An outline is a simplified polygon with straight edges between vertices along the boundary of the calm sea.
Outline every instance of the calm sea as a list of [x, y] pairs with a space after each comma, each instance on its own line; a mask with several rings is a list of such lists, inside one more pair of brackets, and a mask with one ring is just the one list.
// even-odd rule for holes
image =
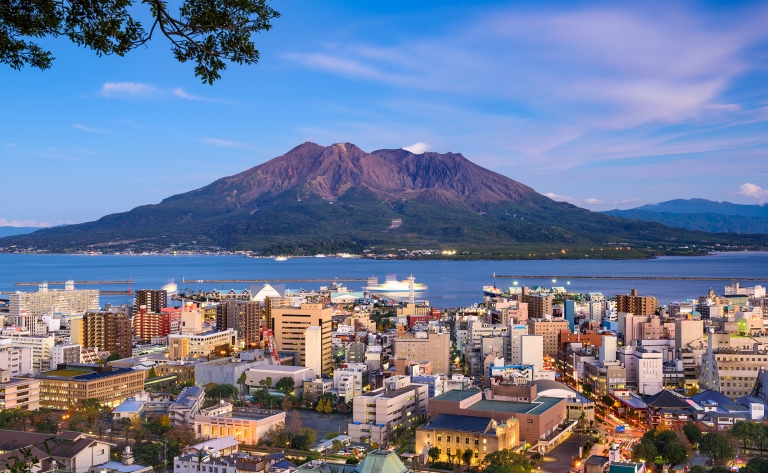
[[[180, 288], [230, 290], [259, 289], [262, 285], [198, 284], [183, 283], [181, 279], [262, 279], [295, 278], [365, 278], [376, 275], [382, 283], [388, 274], [403, 279], [413, 273], [417, 282], [427, 285], [428, 289], [421, 297], [440, 308], [465, 306], [483, 301], [482, 286], [493, 282], [499, 287], [510, 287], [514, 281], [490, 278], [493, 274], [542, 275], [688, 276], [703, 277], [759, 277], [764, 281], [742, 283], [743, 286], [768, 285], [768, 253], [726, 253], [700, 257], [664, 257], [652, 260], [618, 261], [585, 260], [569, 261], [382, 261], [363, 259], [322, 258], [295, 258], [280, 262], [269, 259], [255, 259], [236, 256], [140, 256], [22, 255], [0, 254], [0, 292], [36, 289], [13, 287], [18, 281], [105, 280], [134, 280], [133, 289], [158, 288], [169, 282], [176, 282]], [[518, 285], [563, 286], [574, 292], [601, 292], [607, 295], [626, 293], [632, 288], [637, 288], [641, 294], [655, 295], [662, 304], [702, 295], [712, 288], [721, 293], [726, 282], [712, 281], [592, 280], [560, 279], [554, 284], [550, 279], [517, 278]], [[321, 283], [293, 283], [281, 285], [290, 289], [317, 289]], [[101, 302], [121, 303], [129, 300], [129, 296], [105, 296]], [[348, 283], [349, 288], [358, 290], [364, 283]], [[110, 286], [101, 289], [128, 289], [128, 286]]]

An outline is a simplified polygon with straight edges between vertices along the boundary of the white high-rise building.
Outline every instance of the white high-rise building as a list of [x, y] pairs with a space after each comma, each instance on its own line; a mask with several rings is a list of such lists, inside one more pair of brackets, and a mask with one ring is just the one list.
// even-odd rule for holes
[[509, 334], [510, 340], [508, 358], [511, 365], [518, 365], [522, 364], [522, 356], [521, 337], [524, 335], [528, 335], [528, 325], [511, 325], [509, 328]]
[[626, 369], [626, 380], [628, 385], [635, 384], [639, 394], [648, 395], [655, 395], [663, 389], [663, 355], [661, 352], [651, 351], [641, 347], [623, 347], [620, 353], [620, 360], [624, 365]]
[[57, 312], [64, 314], [71, 314], [84, 313], [88, 310], [96, 310], [100, 308], [98, 290], [75, 290], [73, 281], [68, 281], [64, 290], [48, 289], [47, 283], [41, 284], [37, 292], [17, 292], [9, 295], [10, 303], [10, 322], [27, 329], [27, 318], [39, 315], [47, 315]]
[[32, 371], [32, 348], [28, 346], [22, 346], [14, 344], [12, 339], [8, 338], [0, 339], [0, 370], [9, 372], [12, 377], [30, 374]]
[[617, 353], [618, 348], [617, 337], [613, 336], [605, 335], [602, 338], [602, 345], [599, 350], [599, 360], [604, 363], [616, 361]]
[[537, 371], [542, 371], [544, 367], [543, 356], [543, 335], [523, 335], [520, 337], [521, 347], [521, 357], [522, 365], [531, 365], [535, 367]]
[[32, 351], [32, 371], [37, 372], [51, 368], [51, 351], [55, 343], [55, 337], [51, 335], [49, 336], [14, 336], [8, 337], [12, 342], [13, 345], [30, 347]]
[[323, 335], [321, 326], [309, 326], [305, 332], [305, 345], [304, 349], [305, 353], [305, 367], [310, 368], [318, 376], [320, 376], [322, 372], [323, 362], [322, 339]]

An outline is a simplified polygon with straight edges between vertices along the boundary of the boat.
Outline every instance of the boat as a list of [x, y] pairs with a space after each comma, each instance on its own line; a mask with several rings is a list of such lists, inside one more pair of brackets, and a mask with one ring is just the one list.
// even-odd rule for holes
[[[410, 282], [408, 279], [400, 281], [396, 279], [395, 275], [388, 275], [386, 281], [383, 283], [379, 283], [376, 277], [369, 278], [367, 284], [363, 289], [370, 292], [383, 293], [396, 297], [403, 297], [408, 296], [410, 287]], [[417, 283], [413, 282], [413, 288], [414, 292], [423, 292], [427, 290], [427, 285]]]
[[288, 257], [284, 256], [278, 256], [273, 259], [276, 261], [287, 261], [288, 259]]
[[325, 258], [326, 256], [327, 255], [320, 254], [316, 254], [315, 257], [318, 258]]
[[503, 291], [499, 289], [494, 285], [490, 284], [486, 284], [483, 288], [484, 295], [494, 297], [503, 295]]

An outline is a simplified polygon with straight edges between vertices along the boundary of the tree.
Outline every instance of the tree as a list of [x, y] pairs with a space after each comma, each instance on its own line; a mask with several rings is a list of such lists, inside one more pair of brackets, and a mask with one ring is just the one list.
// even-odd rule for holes
[[742, 442], [742, 443], [745, 450], [750, 442], [751, 444], [757, 431], [757, 425], [745, 420], [735, 422], [731, 430], [731, 434]]
[[466, 465], [468, 473], [470, 468], [472, 460], [474, 456], [474, 451], [469, 448], [468, 448], [462, 452], [461, 458], [463, 462]]
[[332, 453], [338, 453], [343, 447], [343, 445], [341, 441], [337, 440], [333, 440], [331, 449]]
[[205, 397], [210, 400], [229, 399], [237, 398], [239, 394], [238, 388], [230, 384], [223, 384], [219, 385], [214, 385], [206, 389]]
[[293, 443], [294, 447], [300, 450], [307, 450], [312, 442], [314, 442], [317, 436], [317, 432], [311, 428], [303, 427], [294, 438]]
[[582, 385], [582, 392], [587, 395], [594, 393], [593, 388], [590, 384], [584, 383]]
[[757, 473], [768, 473], [768, 459], [760, 457], [753, 457], [748, 461], [747, 466], [753, 470]]
[[687, 451], [683, 445], [676, 441], [675, 442], [671, 442], [666, 445], [663, 450], [662, 456], [665, 461], [673, 465], [677, 465], [681, 464], [687, 460], [688, 456]]
[[675, 432], [670, 430], [663, 430], [656, 433], [654, 440], [654, 444], [658, 452], [663, 452], [667, 445], [674, 443], [679, 443], [679, 440]]
[[430, 458], [431, 463], [434, 464], [440, 456], [440, 449], [437, 447], [433, 447], [429, 448], [427, 453], [429, 458]]
[[694, 385], [688, 389], [688, 391], [687, 396], [690, 397], [695, 395], [699, 393], [700, 391], [698, 385]]
[[507, 449], [504, 449], [499, 451], [493, 452], [486, 455], [482, 463], [485, 468], [482, 472], [499, 473], [526, 473], [533, 470], [533, 465], [525, 455], [515, 453]]
[[328, 404], [328, 400], [327, 398], [323, 398], [321, 399], [320, 399], [316, 407], [316, 411], [321, 413], [325, 412], [325, 406], [327, 402]]
[[[116, 353], [112, 353], [106, 358], [106, 362], [120, 360], [121, 358], [120, 354], [115, 352]], [[2, 49], [0, 49], [0, 62], [7, 62], [2, 60]], [[0, 21], [0, 34], [2, 34], [2, 31], [3, 25]], [[0, 12], [2, 12], [2, 10], [0, 7]], [[1, 45], [0, 48], [2, 47]]]
[[730, 443], [725, 435], [719, 432], [709, 432], [703, 436], [699, 444], [699, 450], [702, 454], [715, 461], [733, 458], [735, 453], [733, 447]]
[[278, 390], [287, 395], [292, 395], [294, 391], [295, 383], [294, 379], [291, 377], [283, 377], [277, 382], [276, 387]]
[[317, 395], [314, 393], [309, 391], [305, 391], [302, 395], [302, 405], [307, 408], [312, 408], [314, 404], [317, 400]]
[[695, 465], [691, 467], [688, 473], [707, 473], [708, 470], [703, 466], [699, 465]]
[[323, 412], [328, 413], [334, 412], [333, 411], [333, 406], [330, 400], [326, 398], [324, 403]]
[[272, 29], [271, 21], [281, 15], [266, 4], [268, 0], [234, 0], [228, 1], [184, 0], [176, 14], [169, 11], [167, 2], [160, 0], [105, 0], [94, 2], [67, 0], [7, 0], [0, 3], [0, 61], [17, 70], [26, 65], [43, 70], [50, 68], [54, 58], [52, 54], [30, 39], [65, 36], [77, 45], [91, 49], [98, 55], [124, 55], [135, 48], [146, 45], [157, 35], [162, 35], [171, 41], [171, 51], [179, 62], [193, 61], [195, 74], [205, 83], [212, 84], [227, 67], [226, 61], [238, 64], [257, 64], [260, 55], [251, 39], [253, 34]]
[[709, 473], [733, 473], [729, 469], [723, 466], [717, 466], [709, 470]]
[[683, 426], [683, 433], [687, 439], [691, 444], [697, 444], [701, 439], [703, 434], [700, 429], [697, 425], [692, 423], [689, 423]]
[[152, 367], [151, 367], [148, 374], [148, 378], [154, 378], [158, 377], [157, 373], [154, 366]]
[[634, 460], [639, 462], [644, 461], [648, 463], [653, 463], [658, 455], [658, 451], [653, 443], [642, 442], [633, 448], [633, 456]]
[[613, 405], [614, 401], [612, 397], [606, 394], [606, 395], [601, 396], [600, 401], [607, 406], [609, 406]]

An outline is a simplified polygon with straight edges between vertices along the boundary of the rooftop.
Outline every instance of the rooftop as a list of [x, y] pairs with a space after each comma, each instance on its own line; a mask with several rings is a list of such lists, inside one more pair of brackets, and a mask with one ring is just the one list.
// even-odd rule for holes
[[481, 392], [482, 391], [476, 390], [452, 390], [438, 396], [433, 397], [430, 401], [440, 401], [459, 402], [464, 400]]
[[136, 464], [126, 465], [121, 462], [115, 461], [111, 461], [106, 463], [99, 465], [93, 468], [102, 469], [108, 469], [122, 472], [126, 473], [130, 473], [148, 468], [142, 465]]
[[539, 415], [545, 412], [557, 404], [564, 401], [564, 399], [541, 396], [530, 402], [518, 402], [491, 400], [484, 399], [473, 404], [466, 409], [475, 410], [495, 411], [508, 413], [523, 414]]
[[487, 431], [489, 426], [492, 422], [492, 418], [474, 417], [457, 415], [445, 414], [440, 413], [429, 422], [419, 428], [426, 430], [443, 429], [448, 430], [483, 433]]

